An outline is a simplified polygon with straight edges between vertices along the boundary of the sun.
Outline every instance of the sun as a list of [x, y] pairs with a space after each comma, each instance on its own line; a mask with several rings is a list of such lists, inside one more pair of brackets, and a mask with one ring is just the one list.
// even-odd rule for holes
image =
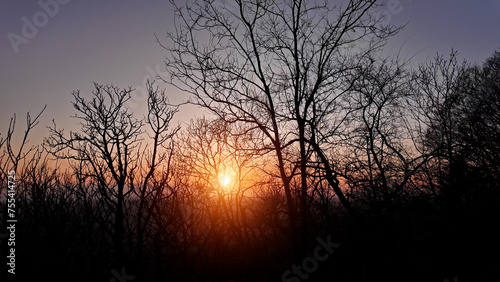
[[226, 174], [223, 174], [219, 176], [219, 183], [222, 185], [220, 186], [227, 187], [231, 182], [231, 178], [230, 176]]

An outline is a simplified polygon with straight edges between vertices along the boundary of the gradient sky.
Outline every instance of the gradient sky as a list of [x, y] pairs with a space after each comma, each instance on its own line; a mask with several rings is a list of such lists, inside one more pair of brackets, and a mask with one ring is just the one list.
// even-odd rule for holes
[[[10, 116], [17, 112], [19, 126], [24, 126], [26, 111], [36, 112], [47, 106], [36, 135], [46, 135], [46, 127], [54, 118], [59, 126], [66, 127], [72, 123], [68, 117], [73, 113], [71, 91], [80, 89], [83, 94], [88, 94], [92, 89], [94, 81], [103, 84], [112, 83], [117, 86], [139, 88], [143, 86], [143, 81], [156, 71], [163, 71], [163, 59], [166, 53], [155, 41], [154, 33], [162, 38], [173, 25], [173, 11], [168, 0], [87, 0], [60, 0], [59, 10], [25, 43], [19, 44], [17, 54], [8, 37], [9, 32], [22, 36], [23, 17], [32, 22], [34, 16], [39, 15], [38, 21], [43, 23], [42, 7], [34, 0], [0, 0], [0, 131], [4, 137]], [[401, 51], [408, 57], [418, 53], [414, 58], [420, 61], [433, 58], [438, 52], [447, 55], [453, 48], [459, 52], [459, 58], [474, 63], [481, 63], [496, 50], [500, 50], [500, 1], [496, 0], [398, 0], [392, 0], [395, 6], [390, 11], [390, 21], [395, 24], [409, 23], [391, 43], [393, 49], [398, 50], [404, 42]], [[184, 122], [197, 115], [202, 116], [205, 111], [191, 107], [181, 109], [177, 120]], [[167, 87], [171, 102], [180, 102], [187, 99], [187, 95]], [[145, 103], [139, 99], [135, 105], [138, 112], [143, 111]]]

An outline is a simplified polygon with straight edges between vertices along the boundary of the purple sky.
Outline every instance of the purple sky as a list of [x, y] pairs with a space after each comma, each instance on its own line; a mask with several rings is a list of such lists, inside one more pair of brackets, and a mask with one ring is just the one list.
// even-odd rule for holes
[[[47, 109], [36, 134], [45, 134], [45, 127], [54, 118], [60, 126], [70, 126], [68, 116], [73, 113], [71, 92], [78, 89], [89, 94], [93, 81], [104, 84], [111, 83], [121, 87], [130, 86], [137, 88], [143, 87], [143, 79], [151, 77], [150, 72], [163, 71], [163, 59], [166, 53], [155, 41], [154, 34], [163, 37], [173, 24], [172, 8], [168, 0], [104, 0], [98, 1], [58, 0], [58, 10], [48, 17], [36, 0], [0, 0], [0, 132], [5, 134], [10, 116], [17, 112], [19, 126], [24, 126], [26, 111], [38, 112], [47, 103]], [[391, 43], [395, 51], [404, 43], [403, 54], [410, 56], [419, 52], [415, 58], [420, 61], [434, 57], [437, 52], [448, 55], [452, 47], [458, 51], [460, 59], [481, 63], [496, 50], [500, 50], [500, 0], [475, 1], [471, 0], [392, 0], [394, 7], [389, 10], [391, 23], [400, 24], [408, 22], [407, 26]], [[11, 43], [12, 33], [23, 37], [23, 17], [33, 23], [34, 19], [40, 26], [36, 32], [25, 28], [24, 32], [31, 36], [15, 46]], [[205, 111], [192, 108], [181, 109], [177, 120], [187, 121], [196, 115], [201, 116]], [[186, 95], [167, 87], [171, 102], [178, 102], [187, 99]], [[144, 109], [145, 103], [138, 97], [134, 107], [139, 113]], [[57, 0], [42, 0], [43, 4]]]

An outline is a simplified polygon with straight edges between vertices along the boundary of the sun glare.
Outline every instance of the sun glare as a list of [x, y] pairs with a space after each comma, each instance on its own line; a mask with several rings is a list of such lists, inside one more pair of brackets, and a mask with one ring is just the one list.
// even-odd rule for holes
[[227, 187], [231, 182], [231, 179], [229, 175], [222, 175], [219, 177], [219, 181], [220, 183], [223, 187]]

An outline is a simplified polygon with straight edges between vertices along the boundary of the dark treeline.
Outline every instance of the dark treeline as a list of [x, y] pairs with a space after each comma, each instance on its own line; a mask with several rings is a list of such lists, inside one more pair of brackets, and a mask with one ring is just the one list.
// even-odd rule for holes
[[[189, 10], [177, 6], [178, 26], [163, 45], [168, 53], [165, 63], [170, 77], [161, 79], [193, 95], [191, 102], [213, 112], [212, 118], [196, 118], [183, 128], [171, 122], [180, 107], [169, 104], [166, 93], [154, 83], [148, 83], [147, 114], [140, 119], [126, 106], [134, 89], [94, 83], [93, 93], [73, 92], [74, 119], [79, 121], [77, 128], [61, 129], [54, 120], [42, 145], [27, 142], [40, 117], [28, 114], [26, 127], [21, 129], [15, 116], [0, 140], [2, 234], [7, 233], [7, 192], [9, 171], [16, 171], [16, 278], [21, 282], [48, 278], [52, 281], [440, 281], [497, 281], [500, 274], [496, 256], [500, 250], [498, 225], [500, 209], [500, 52], [496, 52], [480, 66], [458, 61], [456, 52], [413, 67], [397, 56], [382, 56], [383, 45], [401, 28], [387, 25], [376, 11], [377, 1], [353, 1], [339, 8], [297, 2], [248, 1], [232, 6], [216, 6], [211, 2], [195, 3]], [[2, 240], [1, 265], [6, 265], [7, 244]], [[201, 33], [206, 43], [193, 39]]]

